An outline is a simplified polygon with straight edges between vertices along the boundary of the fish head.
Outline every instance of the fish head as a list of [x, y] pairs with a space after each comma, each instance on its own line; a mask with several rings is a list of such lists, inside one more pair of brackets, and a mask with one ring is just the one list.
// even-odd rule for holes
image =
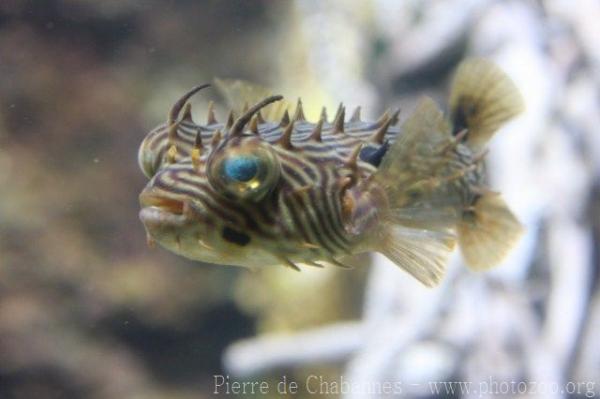
[[[266, 229], [269, 237], [276, 235], [277, 223], [266, 225], [260, 214], [273, 202], [272, 196], [280, 180], [280, 168], [274, 151], [257, 137], [249, 136], [231, 137], [196, 159], [189, 157], [161, 167], [154, 175], [140, 195], [140, 217], [150, 237], [173, 252], [194, 259], [210, 262], [246, 265], [251, 257], [263, 258], [261, 241], [268, 239], [259, 234]], [[269, 215], [275, 220], [277, 215]]]
[[254, 267], [280, 263], [282, 258], [302, 261], [331, 255], [346, 249], [349, 244], [345, 236], [342, 218], [343, 208], [342, 199], [344, 168], [334, 160], [325, 160], [317, 156], [304, 156], [302, 152], [267, 142], [257, 135], [247, 132], [241, 135], [227, 136], [220, 143], [204, 149], [203, 154], [197, 157], [188, 157], [162, 167], [156, 172], [140, 195], [140, 217], [150, 237], [171, 251], [189, 258], [212, 263]]

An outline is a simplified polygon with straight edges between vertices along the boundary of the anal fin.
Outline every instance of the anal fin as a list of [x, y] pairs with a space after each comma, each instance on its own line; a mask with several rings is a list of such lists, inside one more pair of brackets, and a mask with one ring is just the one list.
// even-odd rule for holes
[[524, 228], [515, 217], [499, 194], [490, 192], [484, 194], [477, 200], [472, 209], [465, 212], [457, 227], [459, 243], [463, 256], [468, 266], [474, 270], [486, 270], [500, 263], [522, 235]]
[[439, 283], [444, 274], [447, 260], [455, 245], [456, 239], [454, 235], [449, 232], [412, 228], [396, 224], [386, 224], [382, 230], [378, 250], [398, 266], [406, 271], [426, 286], [433, 287]]

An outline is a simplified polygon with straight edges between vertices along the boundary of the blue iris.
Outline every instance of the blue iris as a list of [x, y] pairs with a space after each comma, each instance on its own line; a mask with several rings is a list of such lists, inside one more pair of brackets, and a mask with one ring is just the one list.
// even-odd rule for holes
[[223, 170], [225, 175], [230, 179], [243, 182], [247, 182], [256, 176], [258, 169], [258, 159], [253, 156], [238, 156], [226, 159], [223, 161]]

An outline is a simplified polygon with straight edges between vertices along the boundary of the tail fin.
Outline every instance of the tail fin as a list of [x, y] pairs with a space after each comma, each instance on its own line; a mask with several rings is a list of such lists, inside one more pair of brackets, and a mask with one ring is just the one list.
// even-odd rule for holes
[[[432, 99], [424, 99], [402, 127], [402, 134], [388, 151], [374, 177], [376, 181], [386, 192], [390, 208], [381, 216], [380, 233], [375, 248], [429, 287], [436, 284], [442, 276], [445, 262], [454, 245], [456, 231], [458, 240], [468, 266], [475, 270], [484, 270], [500, 262], [522, 233], [522, 227], [498, 194], [482, 193], [473, 204], [464, 204], [465, 199], [452, 181], [463, 176], [464, 170], [456, 169], [457, 163], [452, 151], [445, 150], [458, 144], [457, 132], [467, 129], [465, 144], [474, 152], [482, 149], [499, 127], [523, 110], [523, 101], [516, 87], [504, 72], [488, 61], [476, 59], [464, 62], [459, 68], [453, 83], [450, 101], [452, 127]], [[464, 212], [465, 205], [470, 209]]]
[[502, 199], [498, 193], [487, 192], [477, 199], [472, 210], [465, 212], [457, 228], [461, 251], [468, 266], [474, 270], [486, 270], [501, 262], [523, 233], [524, 229]]
[[457, 70], [452, 84], [449, 102], [454, 135], [464, 129], [468, 129], [466, 140], [467, 144], [474, 150], [479, 150], [483, 148], [500, 126], [523, 111], [524, 107], [523, 99], [514, 83], [502, 70], [492, 63], [484, 59], [475, 58], [463, 62]]

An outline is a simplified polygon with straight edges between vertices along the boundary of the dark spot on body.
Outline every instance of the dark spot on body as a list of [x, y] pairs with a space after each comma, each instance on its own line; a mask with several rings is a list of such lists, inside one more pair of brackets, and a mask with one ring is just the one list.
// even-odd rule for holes
[[463, 210], [462, 215], [463, 220], [471, 223], [475, 223], [477, 219], [477, 215], [475, 209], [476, 204], [480, 200], [481, 196], [480, 194], [474, 194], [470, 202], [470, 206], [467, 208]]
[[472, 206], [475, 206], [477, 202], [481, 199], [482, 195], [480, 194], [474, 194], [471, 203]]
[[380, 164], [389, 147], [389, 142], [385, 141], [379, 148], [371, 147], [365, 147], [361, 150], [359, 155], [361, 160], [364, 162], [370, 163], [372, 165], [378, 167]]
[[477, 111], [475, 104], [475, 101], [469, 98], [462, 98], [458, 101], [458, 105], [454, 112], [452, 116], [453, 131], [453, 135], [457, 134], [463, 130], [469, 128], [469, 122], [474, 116]]
[[473, 224], [476, 222], [476, 215], [475, 211], [468, 209], [470, 210], [467, 210], [463, 211], [462, 216], [462, 220], [465, 222]]
[[234, 243], [238, 245], [243, 246], [247, 245], [251, 240], [249, 236], [244, 233], [238, 231], [228, 227], [224, 227], [222, 233], [222, 237], [227, 241]]
[[406, 191], [406, 193], [410, 200], [414, 201], [420, 199], [422, 195], [422, 191], [418, 189], [414, 188]]

